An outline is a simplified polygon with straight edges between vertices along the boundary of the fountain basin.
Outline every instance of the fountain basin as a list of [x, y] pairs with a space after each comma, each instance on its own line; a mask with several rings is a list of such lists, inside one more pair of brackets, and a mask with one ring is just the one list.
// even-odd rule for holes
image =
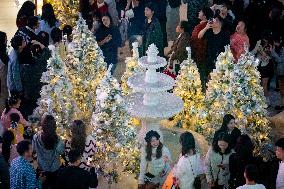
[[175, 83], [174, 79], [164, 74], [160, 73], [156, 73], [156, 76], [158, 81], [154, 83], [146, 83], [144, 79], [146, 75], [145, 73], [141, 74], [138, 74], [131, 77], [129, 79], [127, 83], [130, 87], [134, 89], [135, 91], [145, 93], [157, 93], [166, 91], [172, 89]]
[[138, 93], [138, 92], [127, 96], [126, 101], [128, 112], [134, 117], [142, 119], [166, 119], [173, 116], [174, 115], [178, 114], [183, 108], [183, 101], [178, 97], [171, 93], [165, 92], [155, 94], [157, 95], [157, 103], [153, 106], [151, 106], [143, 104], [143, 98], [144, 94], [142, 93]]
[[138, 61], [138, 65], [142, 67], [142, 68], [151, 69], [157, 69], [165, 66], [167, 63], [166, 59], [161, 57], [157, 57], [157, 61], [155, 62], [150, 62], [146, 59], [149, 57], [145, 56], [143, 57], [141, 57]]

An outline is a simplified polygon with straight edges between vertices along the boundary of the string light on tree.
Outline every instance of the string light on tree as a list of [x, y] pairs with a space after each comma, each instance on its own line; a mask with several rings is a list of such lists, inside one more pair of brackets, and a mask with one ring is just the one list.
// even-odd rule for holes
[[110, 66], [106, 76], [101, 82], [96, 91], [97, 98], [95, 110], [93, 114], [91, 123], [94, 129], [94, 136], [98, 144], [98, 151], [93, 159], [94, 164], [98, 166], [99, 174], [104, 176], [110, 184], [118, 181], [118, 177], [121, 172], [135, 173], [139, 173], [139, 151], [136, 147], [135, 136], [136, 138], [136, 131], [131, 124], [131, 118], [126, 111], [126, 107], [119, 83], [115, 78], [113, 78], [110, 72], [112, 66]]
[[76, 118], [79, 111], [77, 108], [71, 92], [73, 90], [71, 82], [68, 77], [66, 71], [66, 67], [64, 63], [61, 59], [58, 52], [58, 48], [55, 48], [52, 54], [52, 57], [48, 60], [47, 65], [47, 71], [43, 73], [41, 78], [41, 82], [45, 84], [42, 88], [41, 93], [40, 92], [41, 97], [38, 101], [38, 107], [35, 109], [34, 114], [35, 117], [42, 118], [43, 115], [49, 114], [54, 116], [59, 127], [58, 128], [59, 134], [64, 137], [66, 137], [66, 129], [71, 122]]
[[210, 75], [210, 80], [207, 85], [205, 104], [207, 111], [206, 118], [208, 122], [200, 127], [198, 131], [206, 137], [209, 141], [212, 140], [215, 131], [221, 127], [222, 121], [224, 115], [231, 112], [233, 105], [232, 105], [231, 84], [231, 74], [234, 68], [234, 59], [229, 46], [225, 46], [225, 52], [220, 53], [220, 54], [217, 58], [216, 67]]
[[82, 114], [78, 117], [88, 123], [91, 119], [93, 109], [95, 105], [96, 100], [96, 96], [95, 92], [97, 86], [105, 75], [106, 69], [106, 65], [102, 52], [97, 43], [92, 33], [88, 28], [85, 21], [79, 13], [79, 19], [76, 26], [73, 31], [73, 40], [70, 46], [66, 61], [66, 64], [68, 68], [68, 75], [72, 83], [73, 88], [72, 92], [72, 96], [76, 102], [81, 113]]
[[49, 3], [53, 6], [56, 17], [59, 19], [61, 26], [63, 27], [66, 25], [76, 26], [76, 21], [78, 18], [79, 4], [79, 0], [45, 0], [45, 3]]
[[124, 95], [130, 95], [128, 94], [132, 93], [132, 89], [128, 86], [127, 82], [130, 77], [137, 73], [145, 71], [145, 70], [138, 65], [139, 53], [138, 46], [138, 42], [133, 42], [135, 43], [132, 43], [133, 48], [132, 51], [132, 57], [128, 57], [125, 62], [126, 64], [126, 70], [122, 76], [121, 78], [122, 84], [121, 82], [122, 90]]
[[174, 90], [174, 94], [180, 96], [184, 102], [184, 108], [182, 112], [175, 116], [175, 120], [181, 121], [184, 128], [188, 128], [194, 130], [198, 130], [201, 126], [205, 124], [206, 120], [204, 105], [204, 95], [202, 92], [202, 87], [200, 77], [196, 63], [192, 60], [191, 55], [191, 51], [190, 47], [185, 48], [188, 52], [188, 59], [184, 61], [181, 65], [181, 69], [176, 79], [176, 86]]
[[233, 107], [233, 114], [238, 117], [239, 123], [242, 127], [243, 132], [247, 133], [254, 139], [256, 146], [256, 152], [258, 156], [261, 153], [260, 150], [263, 145], [270, 141], [269, 135], [271, 128], [268, 126], [269, 122], [266, 117], [267, 113], [267, 106], [264, 94], [263, 89], [260, 84], [260, 74], [257, 69], [259, 63], [251, 53], [250, 54], [247, 47], [245, 54], [242, 55], [238, 61], [231, 75], [231, 90]]

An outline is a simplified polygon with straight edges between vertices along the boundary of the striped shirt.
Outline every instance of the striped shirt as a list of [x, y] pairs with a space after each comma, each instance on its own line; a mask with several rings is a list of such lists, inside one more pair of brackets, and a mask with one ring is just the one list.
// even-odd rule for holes
[[[90, 169], [90, 165], [89, 164], [90, 160], [94, 155], [97, 151], [96, 142], [94, 138], [90, 135], [88, 136], [87, 137], [85, 143], [85, 147], [80, 163], [79, 167], [85, 169], [85, 170], [89, 170]], [[71, 141], [67, 141], [65, 145], [65, 149], [66, 155], [67, 157], [67, 155], [71, 149]]]

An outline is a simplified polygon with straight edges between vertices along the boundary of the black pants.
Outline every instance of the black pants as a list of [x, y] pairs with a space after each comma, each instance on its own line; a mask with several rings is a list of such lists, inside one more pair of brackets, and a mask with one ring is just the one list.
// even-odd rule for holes
[[216, 185], [213, 187], [210, 188], [212, 189], [223, 189], [224, 187], [224, 185]]
[[42, 189], [55, 189], [56, 187], [56, 182], [58, 171], [54, 171], [56, 172], [46, 172], [42, 173], [46, 176], [46, 180], [42, 185]]
[[[167, 35], [166, 25], [167, 23], [167, 19], [162, 18], [164, 19], [159, 19], [160, 24], [162, 33], [163, 35], [163, 46], [164, 48], [168, 46]], [[161, 53], [164, 54], [164, 52]]]

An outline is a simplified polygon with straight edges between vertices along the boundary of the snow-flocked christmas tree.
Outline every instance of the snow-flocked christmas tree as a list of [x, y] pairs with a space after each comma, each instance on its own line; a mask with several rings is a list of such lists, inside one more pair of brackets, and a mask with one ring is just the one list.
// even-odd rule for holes
[[232, 106], [231, 83], [231, 74], [234, 68], [234, 59], [229, 46], [225, 46], [225, 52], [220, 53], [220, 54], [217, 58], [216, 67], [210, 75], [210, 80], [207, 84], [205, 103], [207, 111], [206, 120], [207, 118], [207, 123], [200, 127], [198, 132], [202, 134], [210, 141], [213, 137], [215, 131], [220, 128], [224, 114], [231, 113]]
[[71, 82], [68, 77], [66, 71], [66, 66], [60, 57], [58, 52], [58, 48], [55, 48], [52, 54], [52, 57], [48, 60], [47, 65], [47, 71], [43, 73], [41, 78], [41, 82], [45, 84], [42, 88], [41, 93], [40, 92], [41, 97], [38, 101], [38, 106], [34, 112], [34, 116], [40, 118], [47, 114], [54, 116], [59, 127], [58, 129], [61, 136], [66, 134], [65, 130], [72, 121], [76, 118], [76, 114], [78, 111], [75, 101], [73, 100], [71, 91], [73, 90]]
[[74, 26], [76, 23], [77, 18], [78, 19], [79, 1], [80, 0], [47, 0], [44, 2], [49, 3], [53, 6], [56, 17], [57, 18], [59, 19], [61, 26], [69, 25]]
[[124, 95], [128, 95], [128, 94], [132, 93], [132, 89], [128, 86], [127, 82], [130, 77], [139, 72], [141, 72], [144, 70], [138, 65], [139, 53], [138, 46], [138, 42], [133, 42], [135, 43], [132, 43], [133, 48], [132, 51], [132, 57], [127, 57], [125, 62], [126, 64], [126, 69], [124, 73], [121, 78], [121, 83], [122, 91]]
[[184, 102], [184, 108], [182, 112], [175, 116], [175, 120], [181, 121], [184, 128], [188, 128], [192, 130], [198, 130], [201, 126], [205, 124], [206, 120], [204, 114], [205, 116], [204, 101], [204, 95], [202, 91], [202, 87], [200, 77], [196, 63], [192, 60], [191, 55], [191, 51], [190, 47], [187, 47], [188, 55], [188, 59], [184, 61], [181, 65], [181, 69], [176, 79], [176, 85], [174, 89], [174, 93], [182, 98]]
[[68, 75], [72, 83], [73, 88], [72, 92], [72, 96], [76, 102], [77, 106], [80, 110], [82, 114], [78, 117], [86, 122], [90, 122], [91, 118], [96, 99], [95, 91], [97, 86], [105, 75], [106, 69], [106, 65], [102, 52], [97, 43], [94, 36], [87, 26], [85, 21], [79, 13], [79, 19], [73, 31], [73, 41], [69, 46], [69, 50], [66, 61], [66, 64], [68, 68]]
[[131, 124], [131, 118], [126, 111], [126, 109], [120, 86], [117, 80], [110, 74], [111, 66], [109, 66], [109, 69], [105, 77], [97, 88], [96, 92], [97, 98], [95, 110], [93, 114], [91, 123], [94, 129], [94, 136], [97, 142], [98, 151], [93, 159], [95, 165], [97, 165], [99, 169], [99, 174], [108, 179], [109, 183], [116, 182], [119, 174], [124, 171], [133, 173], [134, 172], [138, 172], [139, 164], [138, 162], [139, 158], [139, 150], [135, 147], [136, 143], [135, 141], [136, 131]]
[[269, 137], [268, 136], [270, 132], [270, 128], [268, 125], [268, 121], [266, 117], [267, 113], [267, 107], [263, 90], [260, 83], [260, 74], [257, 69], [259, 63], [252, 54], [249, 53], [247, 47], [245, 53], [240, 58], [235, 66], [233, 71], [231, 75], [231, 82], [232, 80], [231, 89], [233, 109], [232, 113], [238, 118], [238, 119], [243, 131], [251, 136], [254, 140], [257, 148], [255, 149], [259, 150], [262, 145], [269, 141]]

